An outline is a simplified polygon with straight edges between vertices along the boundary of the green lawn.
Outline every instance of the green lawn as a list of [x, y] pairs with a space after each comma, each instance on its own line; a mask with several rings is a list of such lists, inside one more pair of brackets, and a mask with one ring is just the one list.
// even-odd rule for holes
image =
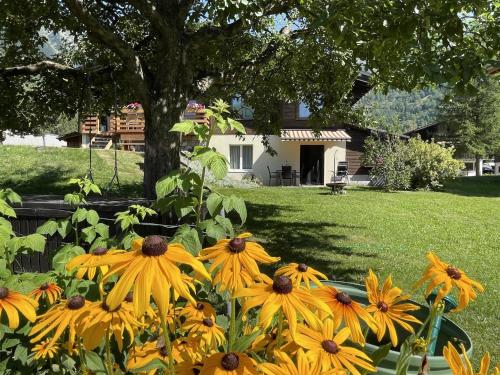
[[[366, 188], [351, 188], [346, 195], [330, 195], [325, 188], [293, 188], [267, 187], [255, 189], [228, 189], [224, 192], [238, 194], [246, 200], [249, 208], [249, 218], [246, 226], [249, 231], [253, 232], [271, 254], [282, 257], [283, 262], [304, 262], [324, 272], [333, 279], [361, 282], [370, 267], [384, 277], [392, 273], [396, 284], [409, 291], [426, 266], [425, 252], [432, 250], [445, 260], [464, 269], [470, 276], [482, 282], [486, 290], [470, 307], [451, 317], [471, 334], [475, 345], [476, 362], [478, 353], [489, 350], [495, 360], [499, 360], [500, 348], [498, 341], [500, 334], [499, 291], [498, 272], [500, 268], [500, 177], [484, 177], [480, 179], [470, 178], [452, 183], [448, 188], [450, 192], [412, 192], [386, 193]], [[423, 300], [420, 292], [415, 297], [419, 302]]]
[[[75, 177], [82, 177], [86, 174], [89, 167], [89, 151], [84, 149], [64, 148], [39, 148], [24, 146], [0, 146], [0, 188], [10, 187], [21, 194], [63, 194], [75, 188], [67, 185], [69, 179]], [[115, 185], [111, 191], [112, 195], [131, 196], [137, 196], [142, 194], [142, 172], [139, 165], [144, 161], [142, 155], [132, 152], [118, 151], [118, 165], [121, 190]], [[102, 188], [107, 187], [114, 173], [114, 155], [112, 150], [93, 150], [93, 175], [96, 183]]]

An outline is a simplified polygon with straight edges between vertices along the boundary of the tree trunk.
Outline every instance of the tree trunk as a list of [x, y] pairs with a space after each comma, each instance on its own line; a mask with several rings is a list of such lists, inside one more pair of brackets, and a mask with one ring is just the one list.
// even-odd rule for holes
[[161, 98], [152, 102], [150, 106], [144, 106], [145, 116], [145, 146], [144, 169], [144, 194], [147, 199], [156, 199], [155, 186], [156, 182], [171, 171], [180, 168], [180, 138], [179, 133], [169, 131], [173, 124], [179, 121], [185, 105], [180, 98]]
[[476, 176], [482, 176], [482, 158], [480, 156], [476, 156], [475, 160], [475, 164]]

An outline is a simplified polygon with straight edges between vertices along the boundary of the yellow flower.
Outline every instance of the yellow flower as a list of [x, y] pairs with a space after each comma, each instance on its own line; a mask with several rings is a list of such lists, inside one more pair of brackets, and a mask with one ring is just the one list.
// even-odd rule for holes
[[452, 311], [459, 311], [466, 307], [470, 300], [474, 300], [477, 296], [476, 291], [484, 292], [483, 286], [478, 282], [467, 277], [467, 275], [461, 270], [440, 260], [434, 253], [430, 252], [426, 255], [430, 263], [421, 279], [415, 284], [420, 287], [424, 282], [429, 281], [426, 291], [426, 295], [429, 295], [435, 288], [439, 288], [434, 304], [437, 305], [444, 297], [450, 293], [453, 287], [458, 288], [459, 298], [458, 307]]
[[244, 353], [235, 352], [233, 353], [218, 353], [214, 354], [204, 361], [204, 364], [199, 375], [257, 375], [258, 373], [254, 361]]
[[109, 268], [107, 265], [96, 265], [100, 263], [105, 255], [109, 256], [110, 255], [117, 254], [125, 252], [124, 250], [108, 250], [102, 247], [98, 247], [91, 253], [77, 256], [69, 261], [66, 265], [66, 269], [70, 271], [76, 267], [79, 267], [75, 277], [82, 280], [86, 273], [89, 280], [93, 280], [96, 274], [98, 268], [102, 276], [108, 272]]
[[200, 374], [203, 364], [202, 362], [186, 361], [182, 361], [184, 362], [177, 363], [174, 368], [175, 370], [175, 374], [178, 375], [191, 375]]
[[374, 318], [377, 326], [377, 338], [379, 342], [382, 340], [387, 330], [389, 331], [391, 342], [394, 347], [398, 345], [398, 339], [394, 323], [396, 323], [406, 330], [413, 333], [414, 331], [413, 327], [406, 322], [411, 322], [421, 324], [420, 320], [405, 312], [410, 311], [418, 310], [420, 306], [410, 303], [402, 303], [409, 299], [409, 295], [403, 295], [401, 289], [392, 286], [392, 277], [390, 276], [386, 279], [381, 290], [379, 288], [379, 283], [377, 277], [370, 268], [369, 274], [365, 281], [368, 299], [371, 304], [367, 307], [367, 311], [374, 314]]
[[167, 315], [171, 286], [180, 295], [192, 303], [196, 302], [190, 293], [190, 287], [183, 279], [178, 263], [189, 265], [197, 272], [209, 280], [210, 277], [202, 263], [185, 250], [181, 244], [167, 244], [161, 236], [150, 236], [143, 239], [134, 240], [132, 244], [133, 251], [103, 257], [102, 262], [95, 265], [102, 265], [109, 264], [111, 268], [105, 277], [106, 280], [119, 273], [120, 278], [107, 297], [107, 303], [112, 311], [116, 309], [133, 286], [134, 297], [133, 301], [134, 311], [137, 316], [141, 316], [150, 304], [151, 294], [160, 312], [163, 316]]
[[55, 331], [49, 342], [50, 345], [54, 345], [65, 330], [69, 327], [68, 343], [67, 347], [72, 348], [75, 341], [76, 331], [76, 321], [81, 314], [85, 312], [85, 297], [77, 295], [67, 300], [62, 300], [57, 304], [52, 307], [44, 314], [38, 317], [38, 321], [28, 334], [35, 337], [31, 338], [30, 342], [33, 343], [40, 341], [42, 338], [47, 336], [51, 331], [55, 329]]
[[126, 303], [122, 303], [116, 310], [110, 310], [105, 302], [97, 301], [88, 304], [84, 313], [79, 316], [77, 323], [77, 331], [82, 337], [84, 346], [87, 350], [91, 350], [95, 349], [106, 335], [114, 336], [118, 345], [119, 350], [122, 351], [123, 347], [123, 342], [124, 332], [126, 331], [132, 344], [134, 340], [134, 331], [141, 323], [134, 317], [132, 306]]
[[297, 325], [297, 312], [311, 326], [317, 328], [320, 326], [320, 319], [312, 312], [308, 306], [314, 307], [329, 314], [329, 308], [324, 302], [320, 301], [312, 296], [309, 290], [301, 289], [298, 285], [294, 285], [287, 276], [276, 276], [273, 281], [264, 279], [262, 283], [255, 284], [249, 288], [244, 288], [235, 293], [235, 297], [244, 297], [246, 298], [242, 308], [244, 313], [253, 307], [260, 306], [261, 310], [259, 314], [259, 324], [262, 328], [266, 329], [270, 324], [274, 315], [279, 311], [283, 312], [287, 319], [290, 330], [293, 338], [296, 331]]
[[[154, 360], [157, 359], [161, 361], [167, 366], [169, 362], [169, 354], [163, 340], [157, 340], [159, 341], [148, 342], [143, 345], [139, 347], [135, 347], [135, 349], [130, 351], [130, 356], [127, 363], [127, 368], [130, 370], [138, 369], [145, 366]], [[180, 358], [173, 356], [174, 361], [178, 362]], [[153, 371], [147, 373], [152, 374], [156, 373], [156, 369]], [[174, 355], [174, 352], [171, 353]]]
[[51, 305], [61, 297], [62, 290], [56, 283], [50, 282], [52, 283], [44, 283], [38, 288], [30, 292], [30, 296], [34, 298], [37, 303], [41, 297], [46, 297]]
[[200, 362], [202, 359], [202, 352], [200, 346], [200, 337], [180, 337], [173, 341], [172, 346], [172, 350], [174, 357], [178, 359], [178, 362], [192, 361], [193, 362]]
[[[256, 353], [265, 352], [267, 358], [271, 358], [274, 352], [278, 350], [276, 346], [277, 342], [277, 327], [266, 333], [262, 333], [255, 338], [251, 346], [251, 350]], [[281, 334], [282, 340], [282, 345], [279, 349], [279, 351], [290, 353], [295, 352], [298, 347], [297, 347], [292, 338], [288, 329], [284, 329]]]
[[187, 303], [185, 307], [181, 310], [180, 315], [185, 317], [189, 320], [193, 320], [207, 318], [215, 318], [216, 314], [215, 310], [210, 303], [206, 302], [198, 302], [194, 303]]
[[48, 358], [52, 359], [56, 355], [58, 350], [59, 350], [59, 346], [56, 344], [50, 345], [50, 344], [49, 340], [44, 340], [38, 344], [33, 347], [32, 352], [34, 352], [34, 359], [37, 360]]
[[270, 257], [261, 245], [255, 242], [247, 241], [247, 237], [251, 237], [251, 233], [244, 233], [230, 240], [224, 239], [219, 241], [213, 246], [202, 250], [200, 259], [213, 261], [209, 269], [211, 273], [218, 269], [217, 273], [214, 277], [213, 284], [219, 284], [221, 292], [227, 289], [232, 293], [239, 289], [252, 284], [254, 278], [258, 278], [260, 274], [259, 268], [257, 262], [267, 264], [277, 262], [281, 258], [275, 257]]
[[328, 305], [331, 310], [336, 328], [338, 328], [343, 321], [350, 329], [353, 341], [361, 344], [365, 344], [365, 338], [362, 331], [359, 319], [360, 318], [375, 332], [377, 332], [377, 326], [372, 316], [360, 304], [353, 300], [351, 298], [347, 293], [340, 291], [333, 287], [324, 287], [320, 288], [312, 289], [313, 294]]
[[318, 278], [319, 277], [326, 280], [328, 278], [324, 274], [310, 267], [303, 263], [298, 264], [296, 263], [291, 263], [287, 265], [280, 268], [276, 271], [275, 275], [279, 276], [280, 275], [288, 276], [295, 283], [300, 283], [304, 282], [305, 286], [310, 290], [310, 283], [311, 281], [319, 287], [323, 286], [321, 282]]
[[[463, 360], [459, 354], [455, 347], [449, 342], [447, 346], [445, 346], [443, 350], [443, 354], [451, 369], [454, 375], [489, 375], [490, 359], [489, 353], [485, 353], [481, 361], [479, 372], [474, 372], [473, 368], [468, 357], [467, 356], [465, 348], [462, 343], [460, 346], [463, 356]], [[498, 363], [490, 374], [495, 375], [500, 375], [500, 363]]]
[[345, 375], [345, 371], [341, 370], [336, 370], [325, 372], [320, 372], [321, 367], [317, 364], [310, 363], [306, 355], [302, 349], [298, 349], [296, 358], [297, 364], [295, 364], [291, 358], [285, 353], [281, 351], [275, 351], [274, 355], [278, 363], [277, 364], [271, 363], [263, 363], [258, 365], [259, 369], [266, 375], [319, 375], [332, 374]]
[[192, 337], [199, 337], [201, 340], [201, 344], [203, 348], [212, 349], [216, 349], [225, 342], [225, 338], [223, 329], [215, 323], [213, 319], [209, 318], [203, 318], [205, 319], [191, 320], [186, 321], [182, 327], [185, 330], [189, 331], [189, 335]]
[[310, 328], [304, 326], [300, 326], [296, 341], [301, 346], [307, 350], [306, 355], [311, 363], [315, 363], [321, 366], [322, 371], [347, 369], [352, 375], [361, 375], [355, 365], [372, 372], [377, 370], [372, 366], [371, 360], [366, 354], [359, 350], [351, 347], [342, 345], [350, 335], [350, 330], [347, 326], [342, 329], [334, 336], [334, 325], [333, 320], [329, 319], [324, 322], [321, 332], [315, 331]]
[[0, 319], [4, 311], [7, 316], [9, 324], [8, 325], [10, 329], [14, 330], [18, 328], [19, 324], [19, 312], [27, 318], [30, 322], [34, 322], [36, 319], [36, 313], [37, 303], [32, 299], [17, 292], [4, 287], [0, 287]]

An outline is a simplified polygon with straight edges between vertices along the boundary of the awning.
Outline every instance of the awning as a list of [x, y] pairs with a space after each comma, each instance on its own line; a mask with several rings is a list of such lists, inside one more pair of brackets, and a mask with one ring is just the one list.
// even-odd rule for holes
[[351, 137], [343, 130], [323, 130], [319, 132], [319, 135], [316, 135], [313, 130], [307, 129], [283, 129], [281, 133], [281, 140], [284, 141], [350, 141]]

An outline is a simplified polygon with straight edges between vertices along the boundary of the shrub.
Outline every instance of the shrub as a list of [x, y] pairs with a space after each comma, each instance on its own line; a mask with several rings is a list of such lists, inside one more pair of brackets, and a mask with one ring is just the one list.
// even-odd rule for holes
[[367, 138], [365, 145], [364, 163], [373, 166], [371, 173], [374, 184], [382, 187], [386, 190], [403, 190], [424, 188], [436, 190], [442, 187], [444, 181], [456, 178], [464, 167], [463, 163], [453, 158], [454, 147], [444, 147], [436, 143], [423, 141], [419, 138], [413, 138], [406, 142], [395, 136], [388, 135], [382, 138]]

